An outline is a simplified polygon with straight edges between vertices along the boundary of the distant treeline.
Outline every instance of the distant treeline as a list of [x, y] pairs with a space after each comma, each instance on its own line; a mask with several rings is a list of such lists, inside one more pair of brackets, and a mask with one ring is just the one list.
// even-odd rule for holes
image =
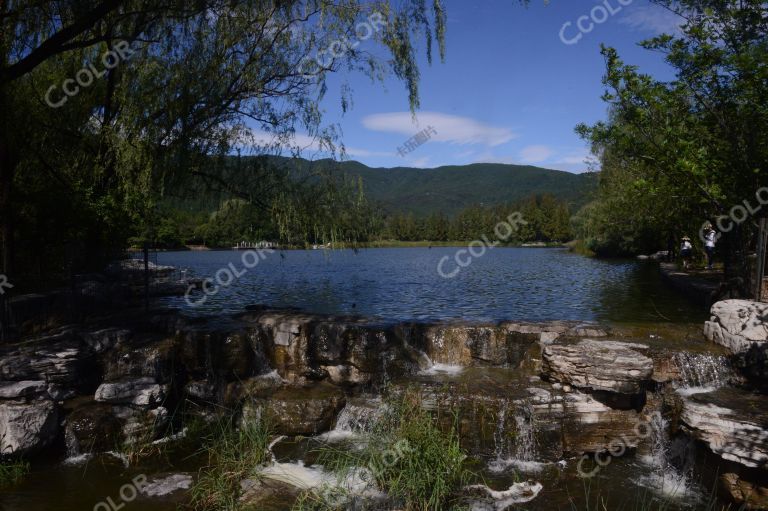
[[526, 223], [509, 241], [515, 242], [531, 242], [535, 241], [550, 242], [558, 241], [563, 242], [571, 240], [570, 217], [567, 205], [550, 195], [542, 195], [533, 197], [515, 204], [485, 207], [480, 205], [468, 207], [451, 219], [441, 213], [432, 214], [424, 218], [418, 218], [411, 214], [390, 216], [386, 220], [381, 236], [384, 239], [407, 241], [464, 241], [478, 239], [484, 236], [492, 237], [497, 224], [505, 220], [510, 214], [519, 212]]
[[[303, 229], [293, 227], [292, 232], [303, 233], [286, 240], [274, 215], [266, 215], [263, 210], [244, 200], [232, 199], [224, 201], [218, 209], [211, 213], [187, 211], [182, 208], [167, 206], [162, 209], [156, 224], [154, 245], [166, 248], [178, 248], [186, 245], [199, 244], [211, 247], [229, 247], [239, 242], [278, 241], [296, 246], [329, 242], [328, 233], [332, 233], [332, 241], [347, 243], [363, 243], [389, 240], [398, 241], [466, 241], [493, 236], [495, 226], [514, 213], [520, 213], [526, 223], [507, 242], [564, 242], [571, 239], [570, 216], [567, 204], [550, 195], [537, 195], [516, 203], [491, 206], [476, 205], [464, 209], [453, 217], [438, 212], [422, 217], [410, 213], [387, 214], [379, 207], [366, 202], [362, 196], [350, 201], [329, 220], [333, 225], [324, 226], [315, 216], [312, 224]], [[296, 221], [301, 224], [308, 215], [296, 216]]]

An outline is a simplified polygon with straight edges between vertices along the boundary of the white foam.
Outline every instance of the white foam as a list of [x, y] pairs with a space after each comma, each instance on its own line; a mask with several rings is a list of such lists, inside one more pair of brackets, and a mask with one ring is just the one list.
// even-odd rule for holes
[[318, 467], [306, 467], [302, 461], [294, 463], [275, 463], [261, 471], [260, 475], [266, 478], [286, 483], [301, 489], [309, 489], [318, 488], [330, 483], [334, 480], [331, 474]]
[[475, 485], [464, 488], [466, 490], [483, 492], [492, 500], [476, 500], [471, 503], [471, 507], [472, 511], [499, 511], [504, 510], [513, 505], [529, 502], [537, 497], [543, 488], [543, 484], [536, 482], [529, 481], [527, 482], [514, 483], [508, 490], [502, 491], [496, 491], [484, 485]]
[[496, 459], [489, 462], [488, 467], [489, 471], [496, 473], [501, 473], [513, 468], [525, 473], [539, 473], [552, 464], [547, 462], [525, 461], [509, 458], [511, 459]]
[[361, 440], [362, 436], [360, 433], [354, 431], [340, 430], [335, 429], [321, 434], [316, 437], [319, 440], [331, 443], [350, 441]]
[[423, 370], [418, 374], [427, 375], [438, 375], [445, 374], [453, 376], [461, 374], [465, 370], [464, 366], [457, 365], [453, 365], [438, 363], [434, 363], [428, 368]]
[[302, 490], [311, 490], [335, 488], [339, 488], [350, 494], [376, 496], [381, 495], [378, 491], [371, 487], [367, 481], [372, 479], [365, 469], [356, 469], [342, 479], [318, 466], [306, 467], [302, 461], [291, 463], [274, 463], [260, 472], [261, 477], [286, 483]]
[[637, 485], [649, 489], [663, 497], [673, 499], [688, 499], [699, 496], [699, 493], [689, 480], [685, 475], [671, 471], [664, 474], [654, 473], [641, 476], [635, 480]]
[[85, 453], [83, 454], [77, 455], [66, 458], [63, 462], [64, 465], [81, 465], [87, 462], [93, 458], [93, 454], [89, 453]]

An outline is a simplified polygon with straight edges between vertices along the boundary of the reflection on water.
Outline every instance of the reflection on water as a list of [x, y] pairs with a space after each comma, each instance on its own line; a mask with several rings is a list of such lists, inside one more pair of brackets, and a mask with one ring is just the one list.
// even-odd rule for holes
[[[204, 313], [237, 313], [246, 305], [259, 303], [277, 307], [297, 307], [316, 313], [349, 313], [393, 319], [461, 319], [477, 321], [512, 320], [571, 320], [617, 322], [700, 322], [706, 315], [667, 287], [660, 279], [656, 265], [631, 261], [603, 261], [572, 254], [560, 249], [497, 248], [476, 259], [453, 279], [442, 278], [437, 271], [438, 262], [446, 255], [453, 259], [457, 248], [436, 248], [382, 249], [319, 251], [288, 251], [269, 254], [259, 264], [195, 310]], [[190, 274], [202, 278], [212, 278], [231, 263], [238, 272], [245, 269], [241, 259], [244, 252], [228, 251], [168, 252], [158, 254], [158, 263], [190, 269]], [[181, 297], [163, 299], [166, 304], [192, 309]]]

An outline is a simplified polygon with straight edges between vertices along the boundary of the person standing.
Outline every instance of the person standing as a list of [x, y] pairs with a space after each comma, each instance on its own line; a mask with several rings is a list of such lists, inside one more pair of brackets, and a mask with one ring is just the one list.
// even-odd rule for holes
[[707, 256], [707, 269], [713, 269], [714, 258], [715, 246], [717, 239], [716, 231], [713, 228], [711, 224], [706, 226], [704, 235], [706, 256]]
[[683, 263], [683, 268], [688, 269], [690, 264], [690, 260], [692, 253], [693, 247], [690, 238], [687, 236], [683, 236], [681, 246], [680, 253]]

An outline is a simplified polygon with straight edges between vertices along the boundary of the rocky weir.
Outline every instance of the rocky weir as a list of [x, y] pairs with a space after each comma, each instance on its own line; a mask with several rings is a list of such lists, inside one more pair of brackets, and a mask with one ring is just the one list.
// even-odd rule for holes
[[[486, 503], [476, 509], [501, 509], [536, 497], [548, 481], [538, 482], [541, 472], [569, 470], [588, 475], [610, 457], [647, 459], [652, 473], [697, 477], [706, 488], [716, 484], [721, 494], [748, 509], [768, 509], [768, 406], [767, 387], [768, 310], [764, 304], [731, 300], [715, 304], [702, 336], [682, 342], [625, 329], [570, 322], [470, 324], [455, 322], [423, 323], [388, 322], [369, 318], [315, 315], [297, 311], [253, 307], [231, 318], [188, 318], [175, 311], [114, 316], [86, 325], [65, 326], [0, 348], [0, 450], [5, 457], [58, 456], [63, 459], [111, 451], [119, 444], [170, 441], [184, 430], [180, 412], [206, 417], [225, 409], [235, 411], [243, 422], [269, 413], [275, 434], [293, 441], [361, 431], [380, 406], [381, 393], [396, 393], [416, 385], [425, 397], [422, 405], [435, 412], [446, 429], [457, 423], [462, 445], [501, 486], [476, 490]], [[299, 492], [275, 475], [276, 484], [250, 485], [245, 493], [256, 503], [273, 492]], [[180, 492], [191, 485], [189, 474], [158, 474], [157, 481], [182, 481]], [[322, 479], [300, 460], [291, 467], [311, 480]], [[517, 472], [532, 480], [524, 487], [507, 484]]]

